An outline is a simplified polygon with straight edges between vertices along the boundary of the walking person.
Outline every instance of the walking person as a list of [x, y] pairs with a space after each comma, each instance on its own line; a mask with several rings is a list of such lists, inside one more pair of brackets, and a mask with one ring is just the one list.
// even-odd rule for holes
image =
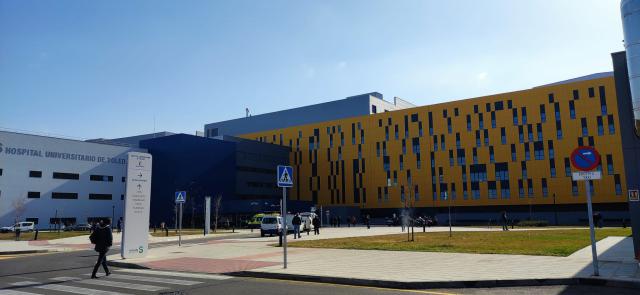
[[367, 227], [367, 229], [370, 229], [370, 216], [367, 214], [365, 217], [365, 223]]
[[296, 213], [292, 220], [292, 224], [294, 228], [294, 239], [301, 238], [300, 231], [301, 219], [299, 215], [299, 213]]
[[97, 278], [96, 274], [101, 264], [104, 269], [105, 273], [108, 277], [111, 274], [107, 266], [106, 259], [106, 255], [112, 245], [113, 239], [111, 230], [104, 220], [100, 220], [99, 224], [90, 236], [90, 240], [92, 244], [95, 244], [95, 251], [99, 253], [98, 259], [93, 269], [91, 278]]
[[506, 211], [502, 211], [502, 215], [501, 217], [502, 219], [503, 231], [508, 231], [508, 218], [507, 213]]
[[[122, 221], [123, 223], [122, 217], [120, 217], [117, 224], [117, 232], [120, 233], [121, 233], [122, 227]], [[154, 231], [155, 233], [155, 230]]]
[[314, 235], [319, 235], [320, 233], [320, 220], [318, 216], [316, 215], [313, 219], [312, 221], [314, 229]]

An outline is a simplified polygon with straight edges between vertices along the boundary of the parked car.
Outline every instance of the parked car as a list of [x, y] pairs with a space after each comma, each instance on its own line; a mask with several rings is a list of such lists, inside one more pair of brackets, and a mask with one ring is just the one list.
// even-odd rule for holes
[[[262, 237], [268, 235], [272, 236], [273, 235], [277, 235], [281, 232], [282, 228], [282, 217], [273, 215], [267, 215], [262, 218], [260, 232]], [[292, 220], [294, 215], [290, 214], [287, 214], [286, 223], [287, 228], [287, 232], [293, 231]]]
[[89, 231], [91, 230], [91, 226], [87, 224], [77, 224], [69, 226], [68, 226], [64, 228], [64, 231]]
[[311, 231], [314, 229], [312, 221], [317, 215], [315, 213], [311, 212], [302, 212], [304, 213], [300, 213], [301, 220], [302, 222], [302, 226], [301, 231]]
[[22, 232], [29, 232], [34, 231], [35, 227], [35, 226], [34, 222], [19, 222], [14, 225], [9, 227], [4, 227], [0, 228], [0, 232], [6, 233], [7, 232], [16, 232], [14, 231], [19, 230]]

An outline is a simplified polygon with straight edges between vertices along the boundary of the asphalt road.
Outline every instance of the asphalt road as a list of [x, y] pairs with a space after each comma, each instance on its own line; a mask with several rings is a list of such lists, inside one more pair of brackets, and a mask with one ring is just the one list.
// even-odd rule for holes
[[[295, 294], [314, 295], [339, 294], [349, 295], [372, 294], [376, 295], [401, 294], [430, 294], [437, 295], [460, 294], [571, 294], [581, 295], [598, 294], [639, 294], [638, 290], [589, 286], [562, 286], [474, 289], [428, 290], [408, 290], [388, 289], [278, 280], [243, 278], [236, 278], [218, 275], [192, 274], [173, 272], [161, 272], [145, 270], [135, 270], [112, 268], [113, 275], [106, 278], [100, 269], [99, 279], [91, 280], [89, 276], [97, 256], [94, 251], [76, 251], [62, 253], [27, 255], [0, 260], [0, 295], [69, 294], [103, 295], [146, 294], [186, 295], [191, 294], [249, 294], [272, 295]], [[199, 243], [203, 240], [186, 240], [184, 244]], [[117, 249], [113, 249], [110, 253], [117, 253]], [[161, 246], [156, 243], [153, 247]]]

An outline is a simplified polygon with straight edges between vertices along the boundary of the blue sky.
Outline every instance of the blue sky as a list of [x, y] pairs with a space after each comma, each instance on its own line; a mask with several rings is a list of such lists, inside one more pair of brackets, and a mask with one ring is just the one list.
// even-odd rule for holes
[[624, 49], [618, 0], [532, 1], [241, 1], [0, 1], [0, 127], [81, 138], [109, 138], [148, 133], [157, 130], [190, 133], [203, 129], [204, 124], [244, 116], [245, 106], [256, 114], [322, 102], [373, 91], [382, 92], [389, 101], [396, 95], [421, 105], [523, 89], [551, 82], [612, 69], [610, 53]]

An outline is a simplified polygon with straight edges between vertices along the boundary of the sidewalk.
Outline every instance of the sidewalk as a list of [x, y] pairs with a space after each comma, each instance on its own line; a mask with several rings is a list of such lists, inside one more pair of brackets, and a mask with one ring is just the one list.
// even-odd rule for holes
[[[288, 269], [283, 269], [282, 249], [270, 246], [277, 242], [277, 237], [260, 238], [256, 233], [256, 238], [236, 239], [231, 238], [181, 247], [174, 246], [152, 249], [145, 258], [123, 260], [117, 255], [112, 255], [108, 258], [114, 265], [176, 271], [211, 273], [223, 273], [242, 276], [281, 278], [383, 287], [424, 288], [443, 288], [473, 286], [575, 284], [579, 281], [592, 281], [591, 254], [589, 246], [568, 257], [487, 254], [476, 254], [358, 250], [288, 248]], [[594, 280], [615, 280], [616, 284], [625, 284], [640, 287], [640, 274], [637, 263], [628, 257], [633, 254], [630, 238], [610, 237], [597, 243], [600, 257], [600, 277]], [[323, 228], [320, 236], [302, 234], [304, 239], [319, 239], [369, 235], [400, 234], [398, 227], [375, 227], [370, 230], [359, 228]], [[463, 231], [487, 231], [491, 229], [466, 227], [453, 229]], [[429, 232], [448, 231], [447, 227], [428, 228]], [[597, 281], [602, 284], [613, 281]]]
[[[22, 241], [0, 240], [0, 255], [37, 253], [52, 252], [58, 252], [93, 249], [93, 245], [89, 242], [89, 234], [85, 235], [51, 240]], [[179, 237], [156, 237], [149, 235], [149, 243], [151, 244], [164, 242], [177, 241]], [[235, 233], [210, 234], [205, 237], [209, 238], [231, 236], [251, 232], [248, 230], [235, 230]], [[197, 235], [185, 235], [181, 237], [183, 241], [194, 239], [199, 239], [205, 236], [199, 234]], [[121, 234], [114, 232], [113, 235], [114, 246], [119, 245], [121, 240]]]

